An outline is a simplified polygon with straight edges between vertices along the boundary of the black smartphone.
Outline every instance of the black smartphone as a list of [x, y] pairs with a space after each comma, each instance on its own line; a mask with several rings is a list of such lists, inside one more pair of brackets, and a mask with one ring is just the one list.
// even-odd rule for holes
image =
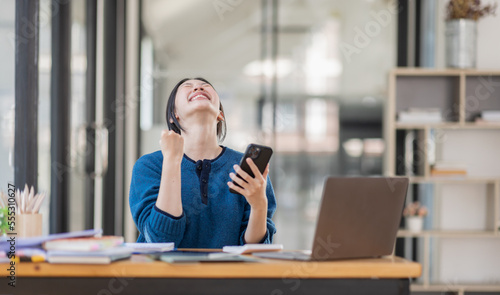
[[[261, 173], [265, 171], [267, 164], [268, 164], [273, 152], [272, 148], [266, 146], [254, 144], [249, 144], [246, 149], [245, 153], [240, 162], [239, 165], [242, 169], [252, 177], [254, 177], [254, 174], [249, 166], [247, 162], [247, 158], [251, 158], [258, 168]], [[230, 188], [231, 193], [239, 194], [239, 193]], [[237, 186], [241, 187], [241, 186], [233, 182]], [[236, 175], [241, 178], [238, 174]]]

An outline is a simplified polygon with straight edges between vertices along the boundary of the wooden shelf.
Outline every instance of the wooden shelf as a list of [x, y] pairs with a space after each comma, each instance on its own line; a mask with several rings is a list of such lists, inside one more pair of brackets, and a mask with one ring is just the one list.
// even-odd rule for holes
[[392, 73], [397, 75], [400, 76], [407, 76], [405, 75], [412, 76], [458, 76], [460, 75], [462, 71], [457, 69], [435, 69], [417, 68], [413, 68], [406, 67], [402, 68], [396, 68], [392, 70]]
[[[459, 281], [453, 284], [447, 282], [431, 284], [443, 263], [448, 265], [451, 261], [442, 262], [440, 256], [444, 248], [437, 247], [432, 241], [440, 242], [446, 239], [466, 240], [483, 244], [497, 243], [496, 239], [500, 238], [500, 172], [497, 168], [500, 162], [500, 154], [495, 149], [500, 139], [500, 122], [475, 122], [476, 118], [484, 111], [500, 110], [500, 92], [491, 90], [487, 85], [500, 83], [500, 70], [396, 68], [390, 72], [388, 82], [388, 98], [386, 106], [385, 133], [387, 152], [384, 169], [386, 176], [411, 170], [413, 175], [409, 177], [412, 185], [408, 201], [421, 200], [421, 195], [425, 195], [426, 201], [432, 208], [432, 228], [438, 228], [440, 216], [456, 201], [461, 203], [459, 208], [466, 209], [468, 204], [478, 203], [484, 210], [486, 225], [478, 230], [447, 230], [431, 229], [416, 233], [403, 229], [399, 230], [397, 236], [401, 238], [415, 238], [420, 240], [416, 246], [421, 254], [423, 273], [421, 281], [417, 284], [410, 286], [412, 291], [444, 292], [451, 291], [463, 295], [467, 292], [500, 292], [500, 283], [491, 286], [469, 285], [467, 281]], [[484, 173], [485, 177], [469, 175], [441, 176], [431, 176], [433, 161], [464, 163], [473, 174]], [[413, 109], [432, 109], [440, 111], [443, 122], [397, 122], [397, 115]], [[461, 270], [463, 278], [469, 271], [480, 271], [465, 269]], [[460, 225], [464, 228], [469, 224], [465, 219]], [[453, 222], [461, 218], [453, 215]], [[438, 184], [434, 186], [423, 187], [427, 184]], [[488, 251], [495, 258], [497, 253]], [[482, 214], [473, 218], [483, 218]], [[463, 184], [469, 187], [457, 187]], [[472, 246], [466, 249], [476, 248]]]
[[392, 70], [392, 73], [402, 77], [406, 75], [411, 76], [458, 76], [462, 74], [469, 76], [477, 76], [500, 75], [500, 71], [496, 70], [482, 69], [457, 69], [447, 68], [437, 69], [415, 68], [406, 67], [402, 68], [396, 68]]
[[500, 123], [480, 123], [468, 122], [464, 123], [454, 122], [432, 123], [407, 123], [395, 122], [395, 128], [400, 130], [427, 129], [472, 129], [476, 130], [487, 129], [500, 129]]
[[500, 129], [500, 123], [481, 123], [467, 122], [461, 125], [461, 129]]
[[435, 183], [440, 184], [438, 183], [450, 184], [457, 183], [464, 184], [462, 183], [473, 184], [488, 184], [492, 183], [493, 184], [500, 181], [500, 177], [496, 178], [492, 177], [484, 177], [462, 176], [459, 175], [455, 176], [449, 176], [433, 177], [429, 177], [417, 176], [409, 178], [411, 183]]
[[397, 236], [398, 237], [436, 237], [459, 238], [500, 238], [500, 234], [492, 230], [488, 231], [477, 231], [455, 230], [425, 230], [417, 233], [406, 230], [399, 230]]

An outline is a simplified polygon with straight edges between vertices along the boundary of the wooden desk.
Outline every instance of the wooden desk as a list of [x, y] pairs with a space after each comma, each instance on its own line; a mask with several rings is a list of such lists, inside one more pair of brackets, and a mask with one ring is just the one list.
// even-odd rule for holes
[[[378, 259], [366, 259], [325, 262], [308, 262], [264, 260], [260, 263], [217, 263], [173, 264], [157, 261], [149, 261], [143, 256], [135, 255], [129, 260], [115, 262], [109, 265], [88, 265], [33, 263], [23, 262], [17, 265], [16, 274], [17, 285], [15, 289], [8, 286], [6, 278], [2, 273], [0, 289], [15, 294], [94, 294], [98, 295], [121, 294], [265, 294], [271, 295], [294, 294], [409, 294], [409, 278], [419, 277], [421, 273], [421, 265], [398, 257], [386, 257]], [[6, 273], [6, 264], [1, 264], [0, 268]]]

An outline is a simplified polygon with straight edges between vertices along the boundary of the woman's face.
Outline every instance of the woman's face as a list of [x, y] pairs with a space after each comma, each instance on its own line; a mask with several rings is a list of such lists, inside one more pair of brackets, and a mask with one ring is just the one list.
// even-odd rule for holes
[[218, 94], [210, 84], [200, 80], [188, 80], [181, 84], [178, 88], [175, 99], [175, 113], [179, 121], [181, 121], [188, 116], [198, 112], [202, 112], [214, 115], [214, 121], [219, 115], [220, 102]]

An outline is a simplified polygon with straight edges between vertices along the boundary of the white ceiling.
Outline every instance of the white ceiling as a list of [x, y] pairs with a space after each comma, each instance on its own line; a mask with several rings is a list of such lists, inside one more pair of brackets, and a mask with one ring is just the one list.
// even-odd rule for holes
[[[243, 1], [238, 5], [224, 11], [219, 4], [229, 5], [230, 1], [184, 0], [145, 0], [144, 4], [143, 17], [145, 29], [154, 38], [156, 48], [165, 54], [160, 57], [161, 62], [166, 62], [180, 58], [194, 62], [209, 63], [205, 60], [224, 60], [238, 53], [235, 61], [244, 61], [249, 54], [254, 59], [254, 51], [260, 51], [261, 1], [255, 0]], [[321, 20], [306, 12], [310, 1], [281, 1], [280, 10], [280, 26], [299, 26], [306, 30]], [[297, 38], [305, 38], [303, 30], [301, 34], [294, 34], [293, 40], [287, 35], [280, 43], [280, 50], [285, 51], [291, 47], [287, 43], [298, 43]], [[238, 64], [229, 63], [224, 66], [238, 66]], [[237, 3], [240, 1], [231, 1]], [[297, 17], [301, 13], [301, 17]]]

